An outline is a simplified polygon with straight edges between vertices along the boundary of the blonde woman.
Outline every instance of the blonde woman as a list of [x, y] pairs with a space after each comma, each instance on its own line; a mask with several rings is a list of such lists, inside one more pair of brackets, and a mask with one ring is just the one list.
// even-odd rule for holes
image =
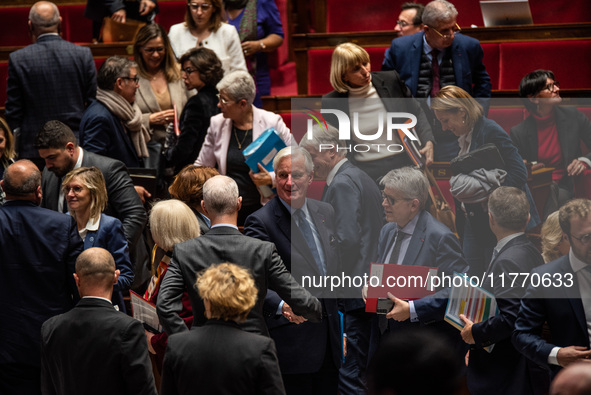
[[[151, 209], [149, 220], [152, 237], [157, 246], [164, 250], [165, 254], [158, 266], [144, 296], [145, 299], [156, 305], [161, 282], [167, 271], [175, 244], [200, 236], [199, 222], [189, 207], [179, 200], [172, 199], [158, 202]], [[161, 370], [168, 337], [166, 333], [154, 334], [146, 331], [148, 346], [151, 353], [156, 355], [156, 366]], [[180, 315], [189, 329], [193, 321], [193, 314], [189, 298], [186, 291], [182, 296], [183, 309]]]
[[205, 325], [171, 337], [163, 370], [161, 391], [163, 395], [194, 393], [196, 388], [200, 393], [220, 393], [220, 388], [224, 388], [224, 393], [249, 394], [285, 394], [273, 340], [268, 337], [243, 331], [237, 323], [244, 321], [256, 302], [258, 292], [253, 278], [249, 270], [231, 263], [221, 263], [210, 267], [198, 275], [195, 285], [205, 306], [205, 314], [208, 320]]
[[547, 263], [557, 259], [569, 253], [570, 247], [570, 243], [567, 236], [563, 232], [559, 223], [559, 211], [556, 211], [548, 216], [542, 227], [541, 232], [542, 254], [545, 263]]
[[79, 233], [84, 242], [84, 249], [95, 247], [100, 247], [109, 251], [115, 260], [116, 267], [120, 272], [119, 279], [114, 288], [112, 300], [113, 304], [119, 307], [119, 311], [125, 311], [122, 293], [130, 288], [134, 278], [134, 274], [129, 256], [128, 244], [120, 220], [102, 213], [107, 206], [107, 194], [104, 177], [100, 170], [95, 167], [81, 167], [71, 171], [65, 176], [62, 184], [69, 211], [76, 221]]

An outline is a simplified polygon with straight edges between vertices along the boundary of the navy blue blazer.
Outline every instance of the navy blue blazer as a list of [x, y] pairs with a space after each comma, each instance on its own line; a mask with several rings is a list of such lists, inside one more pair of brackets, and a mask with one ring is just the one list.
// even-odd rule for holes
[[[371, 262], [375, 262], [377, 257], [377, 243], [381, 229], [384, 224], [384, 213], [381, 205], [382, 199], [380, 191], [375, 182], [363, 171], [347, 160], [341, 165], [335, 176], [322, 195], [322, 201], [331, 204], [335, 212], [337, 241], [338, 241], [340, 260], [340, 271], [350, 276], [358, 276], [362, 277], [369, 272]], [[357, 308], [364, 308], [365, 304], [361, 298], [359, 289], [351, 289], [355, 294], [344, 300], [345, 312]], [[349, 299], [353, 297], [358, 299]]]
[[[543, 286], [534, 287], [530, 284], [527, 289], [525, 296], [522, 300], [512, 339], [515, 348], [539, 365], [548, 367], [555, 374], [560, 370], [560, 366], [548, 365], [548, 356], [554, 347], [580, 346], [588, 348], [590, 346], [586, 320], [578, 284], [577, 275], [573, 272], [568, 254], [556, 260], [533, 269], [532, 272], [541, 276], [550, 275], [554, 279], [561, 278], [562, 286], [556, 280], [552, 280], [552, 286], [547, 287]], [[540, 336], [544, 322], [547, 322], [552, 336], [552, 344]]]
[[86, 106], [96, 97], [96, 69], [90, 49], [79, 46], [64, 40], [58, 35], [48, 35], [39, 38], [35, 43], [10, 54], [9, 59], [6, 106], [5, 111], [6, 119], [12, 130], [20, 128], [18, 139], [18, 157], [23, 158], [38, 158], [39, 154], [33, 146], [35, 137], [43, 125], [50, 120], [58, 120], [68, 125], [77, 137], [82, 116]]
[[109, 251], [115, 260], [116, 267], [120, 272], [118, 281], [114, 288], [113, 295], [113, 304], [118, 304], [123, 300], [115, 300], [120, 297], [120, 293], [129, 289], [133, 281], [134, 277], [133, 267], [129, 257], [129, 250], [127, 240], [124, 233], [121, 221], [113, 217], [101, 213], [99, 229], [96, 231], [88, 231], [84, 243], [84, 249], [95, 247], [100, 247]]
[[[490, 77], [482, 61], [483, 57], [483, 50], [478, 40], [461, 34], [456, 34], [451, 47], [452, 61], [454, 70], [456, 85], [462, 88], [472, 96], [478, 98], [491, 98], [491, 84]], [[408, 36], [399, 37], [393, 40], [391, 46], [386, 52], [382, 66], [382, 70], [396, 70], [415, 96], [417, 92], [421, 59], [423, 52], [423, 43], [424, 31]]]
[[128, 167], [143, 167], [143, 161], [139, 158], [132, 142], [119, 119], [107, 109], [108, 108], [98, 101], [94, 101], [84, 113], [80, 125], [80, 146], [86, 150], [104, 156], [116, 159], [122, 162]]
[[[499, 314], [485, 321], [472, 325], [472, 334], [476, 343], [471, 348], [467, 375], [470, 394], [525, 394], [532, 393], [531, 385], [533, 381], [528, 379], [531, 367], [527, 359], [512, 346], [511, 339], [520, 305], [520, 301], [525, 293], [525, 288], [520, 286], [511, 287], [509, 282], [501, 283], [501, 275], [506, 279], [512, 279], [509, 273], [528, 273], [534, 268], [544, 264], [541, 254], [524, 234], [509, 241], [501, 250], [495, 260], [491, 262], [486, 273], [485, 278], [492, 274], [493, 282], [487, 280], [483, 285], [494, 294], [499, 308]], [[482, 348], [493, 344], [495, 344], [491, 354]]]
[[67, 215], [38, 207], [31, 201], [8, 201], [0, 209], [0, 323], [0, 364], [9, 363], [18, 363], [30, 366], [40, 366], [40, 336], [42, 323], [54, 315], [64, 313], [72, 308], [78, 295], [73, 276], [75, 269], [75, 260], [83, 250], [83, 245], [73, 218]]
[[[340, 326], [336, 299], [330, 298], [321, 299], [323, 310], [323, 320], [319, 323], [304, 322], [298, 325], [291, 323], [281, 315], [275, 315], [282, 299], [275, 292], [269, 291], [265, 300], [264, 307], [265, 320], [271, 336], [275, 341], [282, 374], [313, 373], [319, 371], [324, 360], [324, 352], [329, 341], [335, 367], [340, 367]], [[245, 235], [274, 243], [287, 268], [298, 282], [302, 285], [302, 275], [320, 276], [320, 272], [302, 234], [301, 234], [287, 209], [277, 196], [247, 218], [245, 224]], [[320, 237], [327, 266], [327, 274], [337, 274], [336, 265], [338, 261], [337, 240], [334, 229], [335, 223], [334, 209], [329, 204], [313, 200], [307, 198], [307, 205]], [[315, 290], [309, 289], [314, 294]]]
[[[450, 276], [455, 272], [461, 273], [468, 271], [468, 266], [465, 260], [457, 237], [447, 227], [437, 220], [428, 212], [423, 210], [419, 213], [419, 217], [402, 263], [404, 265], [438, 267], [440, 276], [443, 273]], [[449, 289], [442, 289], [432, 297], [417, 299], [414, 304], [420, 324], [429, 324], [443, 321]], [[388, 223], [381, 230], [378, 247], [378, 262], [384, 262], [395, 240], [395, 234], [398, 227], [396, 223]]]

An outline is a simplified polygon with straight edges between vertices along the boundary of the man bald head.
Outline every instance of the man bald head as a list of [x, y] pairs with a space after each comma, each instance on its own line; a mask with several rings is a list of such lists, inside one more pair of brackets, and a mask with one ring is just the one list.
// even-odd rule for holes
[[591, 364], [584, 362], [582, 363], [577, 363], [569, 365], [558, 373], [551, 385], [550, 390], [550, 395], [585, 395], [591, 393]]
[[54, 3], [46, 1], [41, 1], [34, 4], [31, 8], [29, 15], [29, 28], [34, 41], [42, 34], [49, 33], [59, 33], [59, 28], [62, 20], [57, 7]]
[[119, 274], [112, 256], [108, 251], [102, 248], [94, 247], [86, 250], [80, 254], [76, 261], [76, 272], [74, 276], [81, 297], [88, 296], [95, 296], [110, 299], [113, 291], [113, 285], [117, 282]]
[[28, 160], [19, 160], [8, 167], [5, 172], [3, 179], [0, 184], [6, 195], [6, 200], [28, 200], [40, 205], [41, 200], [41, 173], [35, 164]]

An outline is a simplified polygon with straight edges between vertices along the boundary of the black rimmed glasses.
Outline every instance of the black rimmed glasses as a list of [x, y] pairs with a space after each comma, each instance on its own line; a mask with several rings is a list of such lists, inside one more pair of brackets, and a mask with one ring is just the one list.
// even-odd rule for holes
[[199, 71], [195, 68], [192, 68], [188, 67], [180, 70], [182, 71], [180, 72], [184, 72], [187, 75], [189, 75], [194, 72], [195, 72]]
[[558, 81], [554, 81], [548, 84], [547, 84], [543, 90], [547, 90], [550, 92], [554, 92], [556, 89], [557, 87], [559, 90], [560, 86], [560, 84]]
[[413, 199], [405, 198], [396, 198], [387, 194], [386, 193], [382, 191], [381, 196], [382, 194], [382, 201], [385, 199], [391, 207], [395, 205], [397, 201], [408, 201]]
[[165, 49], [164, 47], [144, 47], [143, 50], [144, 51], [149, 54], [153, 54], [154, 52], [163, 53], [164, 53]]
[[455, 35], [456, 34], [461, 32], [461, 29], [457, 23], [456, 23], [454, 29], [449, 29], [451, 32], [451, 34], [443, 34], [433, 27], [429, 25], [430, 29], [431, 29], [436, 32], [439, 36], [445, 39], [453, 38]]
[[140, 77], [137, 76], [133, 77], [119, 77], [126, 80], [130, 80], [134, 82], [136, 84], [138, 84], [140, 79], [138, 78]]
[[416, 26], [420, 24], [413, 23], [409, 23], [405, 21], [402, 20], [398, 20], [397, 19], [396, 24], [402, 28], [404, 28], [408, 26]]

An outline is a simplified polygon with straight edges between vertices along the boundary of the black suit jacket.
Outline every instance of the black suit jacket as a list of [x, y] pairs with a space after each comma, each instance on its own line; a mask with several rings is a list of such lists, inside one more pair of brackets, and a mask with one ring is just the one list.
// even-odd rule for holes
[[[304, 322], [298, 325], [290, 323], [285, 317], [276, 314], [282, 298], [275, 293], [269, 292], [265, 301], [265, 317], [272, 337], [276, 343], [282, 374], [315, 373], [322, 367], [328, 344], [332, 353], [333, 361], [336, 367], [340, 366], [340, 326], [337, 303], [333, 295], [325, 292], [321, 300], [323, 307], [323, 321], [319, 323]], [[248, 217], [245, 223], [245, 234], [274, 243], [280, 255], [295, 278], [301, 284], [305, 284], [303, 276], [320, 276], [320, 272], [307, 244], [288, 210], [281, 202], [279, 197], [275, 197], [264, 206]], [[334, 217], [334, 211], [330, 205], [307, 198], [307, 206], [319, 235], [325, 259], [328, 275], [336, 275], [338, 271], [338, 256]]]
[[[559, 142], [563, 157], [564, 165], [565, 169], [573, 160], [582, 156], [580, 141], [583, 141], [588, 148], [591, 147], [591, 123], [587, 116], [575, 108], [568, 107], [557, 106], [554, 111]], [[539, 144], [537, 127], [535, 119], [531, 114], [526, 120], [512, 128], [510, 135], [513, 142], [522, 158], [530, 162], [534, 161], [538, 161], [538, 150]], [[567, 190], [573, 191], [574, 184], [572, 177], [565, 176], [560, 183]], [[586, 156], [591, 160], [591, 152]]]
[[55, 35], [49, 35], [40, 38], [33, 44], [10, 54], [7, 87], [7, 98], [5, 112], [6, 118], [13, 131], [20, 127], [18, 142], [18, 157], [23, 158], [39, 158], [39, 154], [33, 146], [34, 138], [46, 121], [59, 120], [66, 124], [78, 135], [79, 126], [85, 108], [96, 95], [96, 69], [91, 51], [87, 48], [70, 43]]
[[[380, 191], [375, 182], [363, 171], [347, 160], [341, 165], [335, 176], [322, 195], [322, 201], [331, 204], [335, 212], [336, 230], [340, 259], [340, 271], [350, 276], [362, 276], [369, 273], [370, 263], [377, 260], [377, 245], [381, 229], [384, 224], [384, 216]], [[346, 311], [358, 308], [364, 308], [365, 304], [359, 296], [361, 291], [353, 286], [347, 293], [347, 297], [343, 302]]]
[[[585, 313], [581, 299], [577, 276], [572, 269], [569, 256], [565, 255], [559, 259], [533, 269], [532, 273], [536, 273], [540, 278], [544, 276], [554, 278], [550, 287], [526, 285], [527, 289], [525, 296], [522, 300], [512, 339], [515, 348], [539, 365], [548, 367], [555, 374], [560, 370], [559, 366], [548, 364], [548, 356], [554, 347], [580, 346], [588, 348], [590, 346]], [[547, 322], [552, 336], [551, 343], [540, 336], [544, 322]]]
[[[511, 345], [511, 336], [513, 332], [520, 305], [520, 301], [525, 293], [525, 288], [520, 286], [509, 287], [510, 273], [528, 273], [534, 268], [544, 264], [542, 257], [534, 245], [529, 241], [525, 235], [520, 235], [507, 243], [501, 250], [495, 260], [491, 262], [484, 278], [493, 277], [492, 285], [488, 279], [484, 284], [495, 296], [499, 309], [499, 314], [487, 320], [472, 326], [472, 333], [476, 344], [471, 348], [467, 375], [469, 389], [472, 394], [526, 394], [532, 392], [530, 377], [531, 363]], [[482, 348], [493, 344], [495, 344], [491, 354]], [[503, 288], [501, 281], [502, 275], [506, 281]]]
[[194, 326], [204, 325], [205, 320], [203, 303], [194, 285], [197, 273], [214, 264], [228, 262], [237, 264], [251, 270], [258, 290], [257, 302], [241, 326], [245, 331], [268, 335], [268, 331], [264, 321], [262, 305], [268, 288], [277, 291], [292, 307], [294, 312], [307, 318], [312, 321], [319, 321], [321, 317], [321, 304], [310, 293], [298, 285], [285, 267], [273, 244], [242, 235], [237, 229], [227, 226], [211, 228], [207, 234], [179, 244], [175, 245], [172, 259], [161, 285], [156, 309], [162, 325], [168, 335], [189, 330], [179, 315], [182, 309], [181, 298], [186, 287], [190, 299], [194, 316]]
[[[132, 251], [144, 228], [147, 217], [143, 206], [125, 166], [122, 162], [84, 150], [84, 154], [82, 162], [83, 167], [95, 166], [102, 172], [105, 179], [108, 196], [108, 203], [105, 214], [118, 218], [122, 223], [125, 235]], [[57, 211], [61, 181], [54, 173], [46, 169], [43, 170], [42, 183], [43, 199], [41, 205], [42, 207]]]
[[273, 341], [267, 337], [242, 331], [237, 323], [211, 319], [207, 321], [203, 327], [194, 327], [190, 331], [169, 336], [164, 362], [161, 387], [162, 395], [193, 394], [259, 394], [279, 395], [285, 393]]
[[42, 392], [46, 395], [75, 395], [80, 394], [91, 395], [112, 394], [129, 395], [133, 394], [144, 395], [157, 395], [143, 326], [140, 322], [114, 309], [109, 301], [93, 298], [83, 298], [76, 307], [67, 313], [52, 318], [45, 322], [41, 330], [42, 339], [41, 356], [42, 374]]
[[40, 329], [43, 322], [53, 316], [67, 311], [74, 306], [73, 297], [78, 295], [73, 277], [76, 257], [83, 251], [83, 244], [77, 230], [76, 223], [70, 216], [41, 208], [31, 202], [23, 201], [8, 201], [0, 209], [0, 363], [18, 363], [33, 366], [39, 366]]
[[[372, 72], [372, 83], [383, 102], [385, 107], [388, 112], [407, 112], [413, 114], [417, 117], [417, 124], [415, 129], [423, 145], [428, 141], [435, 142], [431, 127], [425, 114], [418, 101], [414, 100], [411, 92], [397, 72], [393, 71]], [[335, 109], [345, 112], [349, 117], [349, 105], [347, 99], [350, 94], [333, 91], [322, 97], [322, 109]], [[338, 122], [335, 115], [329, 114], [323, 114], [325, 120], [338, 128]]]

